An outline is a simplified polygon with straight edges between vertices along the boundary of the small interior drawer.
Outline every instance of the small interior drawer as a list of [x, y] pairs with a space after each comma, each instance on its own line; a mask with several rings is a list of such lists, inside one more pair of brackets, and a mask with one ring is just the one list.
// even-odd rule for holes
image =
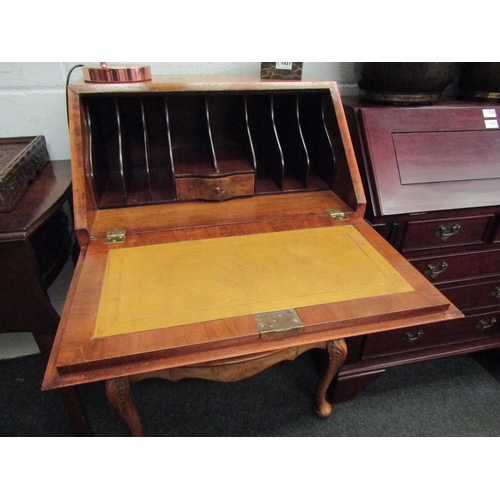
[[491, 335], [500, 334], [500, 314], [499, 310], [483, 314], [467, 316], [464, 318], [414, 327], [409, 329], [399, 329], [367, 336], [361, 358], [366, 359], [374, 357], [416, 350], [461, 342], [470, 341]]
[[485, 240], [487, 230], [494, 215], [486, 215], [486, 216], [436, 220], [428, 221], [417, 221], [408, 223], [404, 239], [402, 250], [404, 251], [430, 248], [445, 247], [472, 244], [482, 244]]
[[418, 259], [408, 259], [412, 264], [434, 284], [444, 283], [468, 278], [494, 276], [500, 274], [499, 261], [500, 263], [500, 254], [498, 250], [488, 251], [458, 254], [448, 254]]

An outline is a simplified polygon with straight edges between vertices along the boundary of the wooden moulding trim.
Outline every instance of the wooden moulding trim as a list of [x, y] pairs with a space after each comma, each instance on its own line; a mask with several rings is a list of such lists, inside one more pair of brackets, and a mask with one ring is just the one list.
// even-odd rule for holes
[[92, 207], [87, 205], [87, 199], [83, 153], [81, 112], [79, 99], [77, 93], [70, 87], [68, 91], [69, 127], [70, 137], [70, 142], [73, 194], [74, 218], [75, 230], [88, 230], [89, 223], [87, 219], [91, 218], [92, 211]]
[[[324, 330], [325, 325], [316, 325], [316, 332], [294, 334], [285, 339], [281, 337], [256, 340], [238, 344], [213, 345], [211, 350], [207, 350], [205, 346], [197, 346], [190, 348], [183, 348], [131, 355], [93, 361], [83, 361], [69, 365], [59, 365], [47, 375], [43, 385], [43, 390], [106, 379], [114, 377], [144, 373], [157, 370], [227, 359], [269, 351], [275, 349], [284, 349], [298, 345], [309, 344], [340, 338], [345, 338], [397, 328], [403, 316], [397, 314], [385, 315], [379, 321], [376, 317], [373, 323], [361, 325], [357, 321], [345, 322], [333, 330]], [[446, 306], [435, 307], [420, 311], [421, 314], [416, 315], [415, 311], [411, 312], [405, 322], [408, 327], [450, 319], [456, 316], [453, 311], [445, 312]]]
[[[117, 366], [130, 363], [157, 360], [167, 367], [190, 363], [202, 356], [204, 361], [219, 359], [216, 353], [221, 349], [231, 352], [229, 357], [249, 352], [260, 352], [282, 347], [291, 347], [295, 345], [369, 333], [378, 328], [383, 328], [387, 321], [411, 319], [433, 314], [442, 314], [449, 310], [449, 304], [430, 305], [422, 299], [417, 309], [405, 310], [403, 305], [400, 311], [383, 311], [376, 313], [370, 303], [373, 299], [359, 299], [355, 301], [348, 301], [317, 306], [326, 317], [332, 318], [334, 312], [341, 309], [343, 314], [356, 303], [358, 310], [366, 305], [366, 314], [356, 317], [312, 323], [308, 323], [312, 316], [317, 317], [316, 307], [297, 308], [298, 315], [306, 325], [303, 330], [292, 331], [283, 336], [272, 338], [260, 339], [256, 324], [245, 333], [235, 337], [216, 340], [210, 339], [191, 345], [162, 348], [153, 347], [157, 342], [148, 342], [148, 336], [155, 337], [166, 335], [169, 330], [182, 332], [186, 335], [199, 325], [185, 325], [165, 330], [163, 329], [127, 334], [127, 340], [122, 347], [123, 354], [117, 355], [113, 349], [113, 343], [117, 341], [115, 336], [96, 339], [88, 339], [80, 344], [77, 350], [69, 346], [60, 352], [57, 361], [57, 369], [62, 374], [103, 367], [110, 365]], [[217, 320], [200, 325], [218, 331], [223, 331], [226, 320]], [[236, 318], [230, 318], [228, 322], [233, 323], [237, 320], [251, 326], [254, 321], [252, 316]], [[126, 348], [126, 344], [140, 346], [133, 352]], [[345, 333], [346, 328], [352, 329], [352, 333]], [[151, 350], [147, 350], [146, 344], [151, 345]]]
[[337, 91], [335, 82], [324, 80], [304, 80], [300, 81], [272, 80], [262, 80], [254, 75], [219, 75], [215, 74], [207, 75], [189, 75], [154, 75], [150, 81], [129, 84], [125, 83], [117, 84], [87, 83], [82, 81], [76, 82], [70, 86], [76, 94], [127, 92], [127, 93], [162, 92], [217, 91], [274, 90], [294, 90], [306, 88], [311, 89], [330, 89], [334, 84]]
[[336, 208], [349, 213], [349, 207], [336, 195], [330, 191], [300, 193], [286, 193], [278, 195], [263, 195], [244, 198], [238, 198], [217, 203], [196, 202], [180, 203], [103, 210], [98, 213], [92, 237], [97, 238], [105, 234], [109, 230], [117, 227], [124, 228], [131, 233], [145, 233], [151, 231], [173, 230], [178, 229], [182, 230], [197, 227], [220, 226], [233, 224], [301, 219], [308, 220], [313, 216], [324, 218], [329, 218], [325, 209]]
[[353, 187], [355, 197], [357, 202], [357, 206], [352, 208], [363, 217], [366, 209], [366, 199], [360, 174], [356, 158], [354, 151], [345, 113], [340, 97], [337, 84], [333, 81], [331, 92], [332, 100], [334, 105], [343, 144], [346, 156]]

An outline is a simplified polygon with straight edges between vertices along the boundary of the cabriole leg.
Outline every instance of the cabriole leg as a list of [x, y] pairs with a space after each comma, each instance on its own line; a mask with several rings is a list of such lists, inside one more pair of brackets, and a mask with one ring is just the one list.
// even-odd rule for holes
[[332, 406], [326, 399], [326, 395], [328, 388], [336, 375], [340, 370], [347, 356], [347, 346], [344, 339], [328, 341], [326, 350], [328, 354], [328, 365], [320, 377], [318, 383], [314, 408], [315, 413], [321, 418], [325, 418], [330, 416], [332, 412]]
[[120, 377], [122, 378], [111, 379], [106, 381], [106, 395], [109, 402], [119, 413], [126, 422], [130, 429], [133, 436], [138, 437], [142, 437], [142, 424], [137, 410], [130, 397], [130, 391], [131, 385], [128, 377]]

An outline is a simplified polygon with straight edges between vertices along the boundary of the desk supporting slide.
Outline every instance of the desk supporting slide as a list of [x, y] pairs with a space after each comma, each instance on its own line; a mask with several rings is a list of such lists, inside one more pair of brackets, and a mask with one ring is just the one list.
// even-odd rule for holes
[[195, 378], [226, 382], [238, 381], [252, 376], [284, 360], [292, 360], [301, 354], [313, 348], [324, 349], [328, 354], [328, 363], [318, 380], [314, 405], [314, 411], [320, 417], [325, 418], [331, 416], [332, 408], [326, 397], [326, 392], [336, 374], [340, 371], [347, 354], [347, 348], [344, 338], [330, 341], [259, 353], [237, 358], [232, 358], [201, 364], [180, 367], [136, 375], [106, 380], [106, 395], [109, 402], [119, 413], [126, 422], [133, 436], [138, 437], [143, 435], [142, 424], [138, 411], [131, 399], [130, 392], [132, 384], [148, 378], [162, 378], [175, 382], [184, 378]]

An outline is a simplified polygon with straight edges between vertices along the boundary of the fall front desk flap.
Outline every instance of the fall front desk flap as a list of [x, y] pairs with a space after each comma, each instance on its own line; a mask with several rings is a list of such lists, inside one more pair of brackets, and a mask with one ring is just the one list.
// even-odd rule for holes
[[[369, 239], [353, 224], [335, 225], [179, 241], [163, 241], [156, 244], [136, 244], [115, 245], [93, 240], [79, 263], [60, 327], [60, 340], [53, 353], [60, 380], [48, 381], [46, 386], [70, 383], [83, 369], [90, 380], [112, 375], [116, 367], [123, 366], [131, 372], [154, 360], [150, 368], [196, 363], [233, 356], [387, 329], [401, 319], [405, 325], [417, 324], [419, 318], [424, 321], [448, 319], [461, 315], [435, 288], [396, 252], [389, 256], [377, 250], [371, 238], [381, 239], [372, 229]], [[281, 331], [262, 330], [261, 315], [284, 312], [293, 311], [290, 321]]]
[[[414, 290], [411, 286], [376, 252], [352, 226], [341, 226], [239, 236], [110, 250], [106, 270], [94, 337], [101, 337], [209, 321], [219, 319], [341, 301]], [[348, 258], [336, 258], [341, 255]]]

